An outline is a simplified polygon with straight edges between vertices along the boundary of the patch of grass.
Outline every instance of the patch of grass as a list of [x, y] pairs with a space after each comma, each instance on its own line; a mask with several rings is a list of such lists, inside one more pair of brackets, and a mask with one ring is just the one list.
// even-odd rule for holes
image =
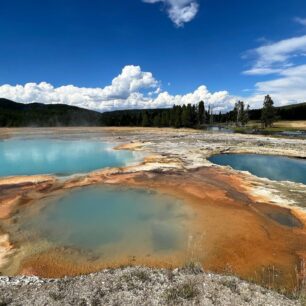
[[221, 284], [226, 287], [227, 287], [234, 293], [238, 293], [238, 290], [236, 281], [233, 279], [225, 279], [221, 281]]
[[134, 277], [138, 278], [140, 281], [145, 282], [150, 280], [150, 277], [148, 272], [143, 270], [136, 270], [131, 273], [131, 276]]
[[120, 280], [117, 285], [117, 290], [122, 290], [126, 286], [128, 290], [132, 290], [140, 286], [139, 281], [140, 281], [143, 283], [149, 281], [150, 279], [149, 273], [145, 271], [141, 270], [135, 270], [131, 272], [123, 274], [120, 278]]
[[185, 271], [196, 275], [202, 273], [203, 273], [203, 269], [201, 264], [199, 262], [193, 261], [187, 261], [182, 268]]
[[299, 296], [298, 300], [302, 306], [306, 306], [306, 292], [301, 292]]
[[121, 277], [120, 275], [120, 279], [119, 283], [125, 283], [129, 284], [133, 282], [133, 278], [131, 274], [130, 273], [127, 273], [123, 274]]
[[198, 284], [195, 282], [190, 280], [186, 282], [166, 290], [165, 294], [166, 296], [166, 301], [170, 303], [170, 302], [174, 302], [180, 300], [190, 300], [194, 299], [198, 296], [200, 292], [198, 288]]

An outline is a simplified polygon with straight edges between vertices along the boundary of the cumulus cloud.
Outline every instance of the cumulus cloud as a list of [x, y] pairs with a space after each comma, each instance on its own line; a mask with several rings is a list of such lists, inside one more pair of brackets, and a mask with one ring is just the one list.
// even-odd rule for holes
[[51, 104], [62, 103], [102, 111], [107, 111], [119, 109], [128, 109], [137, 108], [141, 109], [148, 108], [162, 108], [171, 107], [175, 104], [195, 104], [202, 100], [213, 107], [214, 111], [226, 111], [231, 109], [235, 102], [235, 98], [231, 96], [227, 91], [223, 91], [212, 93], [203, 85], [199, 87], [193, 92], [182, 95], [172, 95], [166, 91], [162, 91], [159, 81], [155, 79], [151, 72], [143, 72], [139, 66], [134, 66], [130, 65], [123, 68], [121, 73], [112, 80], [111, 85], [99, 88], [83, 88], [71, 85], [56, 87], [46, 82], [36, 83], [28, 83], [24, 85], [4, 85], [0, 86], [0, 97], [7, 98], [19, 102], [27, 103], [36, 102]]
[[72, 85], [68, 85], [57, 87], [45, 82], [37, 83], [29, 83], [22, 85], [4, 85], [0, 86], [0, 97], [7, 98], [19, 102], [27, 103], [38, 102], [48, 104], [54, 104], [61, 103], [101, 111], [100, 112], [123, 109], [131, 109], [168, 108], [174, 105], [191, 104], [196, 104], [203, 99], [206, 106], [210, 105], [215, 113], [222, 112], [226, 112], [232, 110], [236, 101], [241, 99], [250, 104], [251, 108], [257, 108], [261, 107], [266, 94], [271, 94], [277, 106], [292, 103], [301, 102], [306, 95], [306, 64], [293, 67], [288, 67], [279, 71], [276, 78], [266, 81], [256, 83], [253, 91], [248, 91], [248, 96], [233, 96], [227, 91], [210, 92], [205, 85], [201, 85], [193, 91], [185, 94], [178, 95], [174, 95], [162, 89], [160, 81], [156, 80], [151, 72], [143, 72], [139, 66], [125, 66], [119, 75], [113, 79], [110, 85], [104, 87], [92, 88], [79, 87]]
[[237, 99], [229, 94], [227, 91], [221, 91], [212, 93], [208, 90], [206, 86], [201, 85], [194, 91], [190, 93], [183, 95], [172, 95], [167, 92], [162, 92], [155, 98], [153, 102], [156, 107], [162, 107], [167, 106], [169, 107], [173, 105], [191, 104], [195, 104], [202, 100], [206, 102], [204, 103], [211, 106], [216, 113], [220, 111], [224, 112], [232, 109]]
[[180, 27], [184, 25], [184, 23], [190, 22], [193, 18], [194, 19], [199, 9], [199, 5], [197, 0], [143, 0], [143, 2], [147, 3], [151, 3], [151, 4], [160, 2], [164, 4], [169, 17], [176, 26]]

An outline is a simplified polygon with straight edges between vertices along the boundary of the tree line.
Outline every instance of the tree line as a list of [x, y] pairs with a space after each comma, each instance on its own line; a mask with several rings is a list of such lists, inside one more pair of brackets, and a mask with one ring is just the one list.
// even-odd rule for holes
[[[105, 126], [135, 126], [150, 127], [199, 128], [208, 125], [224, 123], [230, 123], [234, 124], [238, 127], [243, 127], [250, 121], [250, 107], [242, 101], [238, 101], [232, 111], [225, 113], [214, 113], [211, 106], [206, 107], [204, 101], [201, 101], [197, 104], [191, 104], [175, 105], [170, 109], [140, 110], [117, 111], [113, 112], [103, 113], [101, 121]], [[264, 127], [271, 126], [276, 119], [276, 114], [273, 101], [270, 96], [266, 96], [264, 102], [261, 112], [261, 120]]]
[[114, 111], [102, 113], [66, 105], [55, 104], [49, 105], [38, 103], [26, 104], [18, 103], [5, 99], [0, 99], [0, 127], [51, 126], [132, 126], [155, 127], [172, 127], [179, 128], [183, 127], [194, 128], [200, 128], [206, 125], [221, 124], [229, 124], [243, 127], [251, 120], [261, 121], [263, 127], [271, 127], [276, 120], [306, 120], [306, 103], [279, 107], [275, 107], [271, 97], [267, 95], [264, 100], [262, 109], [250, 109], [249, 105], [239, 100], [231, 111], [224, 113], [214, 111], [211, 106], [202, 101], [195, 105], [190, 104], [184, 105], [175, 105], [170, 109], [153, 109], [141, 110], [137, 109]]
[[139, 110], [135, 110], [108, 112], [102, 114], [102, 121], [105, 125], [110, 126], [114, 125], [118, 126], [127, 126], [160, 127], [169, 127], [182, 128], [180, 127], [196, 128], [206, 124], [212, 123], [216, 121], [220, 122], [221, 115], [215, 115], [210, 107], [210, 105], [206, 111], [204, 102], [202, 100], [196, 105], [189, 104], [185, 105], [175, 105], [170, 109]]

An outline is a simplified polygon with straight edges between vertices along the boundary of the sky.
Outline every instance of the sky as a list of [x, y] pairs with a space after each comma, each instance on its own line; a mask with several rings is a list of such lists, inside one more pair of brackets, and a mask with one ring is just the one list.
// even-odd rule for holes
[[202, 100], [217, 112], [230, 110], [239, 98], [254, 108], [261, 107], [265, 95], [270, 93], [276, 105], [283, 105], [306, 101], [306, 0], [109, 0], [2, 0], [0, 7], [0, 96], [19, 102], [63, 103], [101, 111], [120, 109], [170, 107], [174, 104], [197, 103]]

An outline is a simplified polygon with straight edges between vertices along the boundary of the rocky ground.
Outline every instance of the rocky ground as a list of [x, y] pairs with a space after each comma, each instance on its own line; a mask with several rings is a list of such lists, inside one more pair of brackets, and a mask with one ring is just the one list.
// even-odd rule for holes
[[0, 305], [114, 305], [214, 305], [269, 305], [273, 306], [290, 305], [302, 305], [299, 301], [289, 299], [277, 293], [249, 283], [242, 281], [235, 277], [217, 275], [209, 273], [203, 273], [198, 267], [194, 265], [184, 269], [167, 270], [163, 269], [151, 269], [139, 267], [130, 267], [113, 270], [106, 270], [98, 273], [73, 278], [55, 279], [46, 280], [33, 277], [0, 277]]

